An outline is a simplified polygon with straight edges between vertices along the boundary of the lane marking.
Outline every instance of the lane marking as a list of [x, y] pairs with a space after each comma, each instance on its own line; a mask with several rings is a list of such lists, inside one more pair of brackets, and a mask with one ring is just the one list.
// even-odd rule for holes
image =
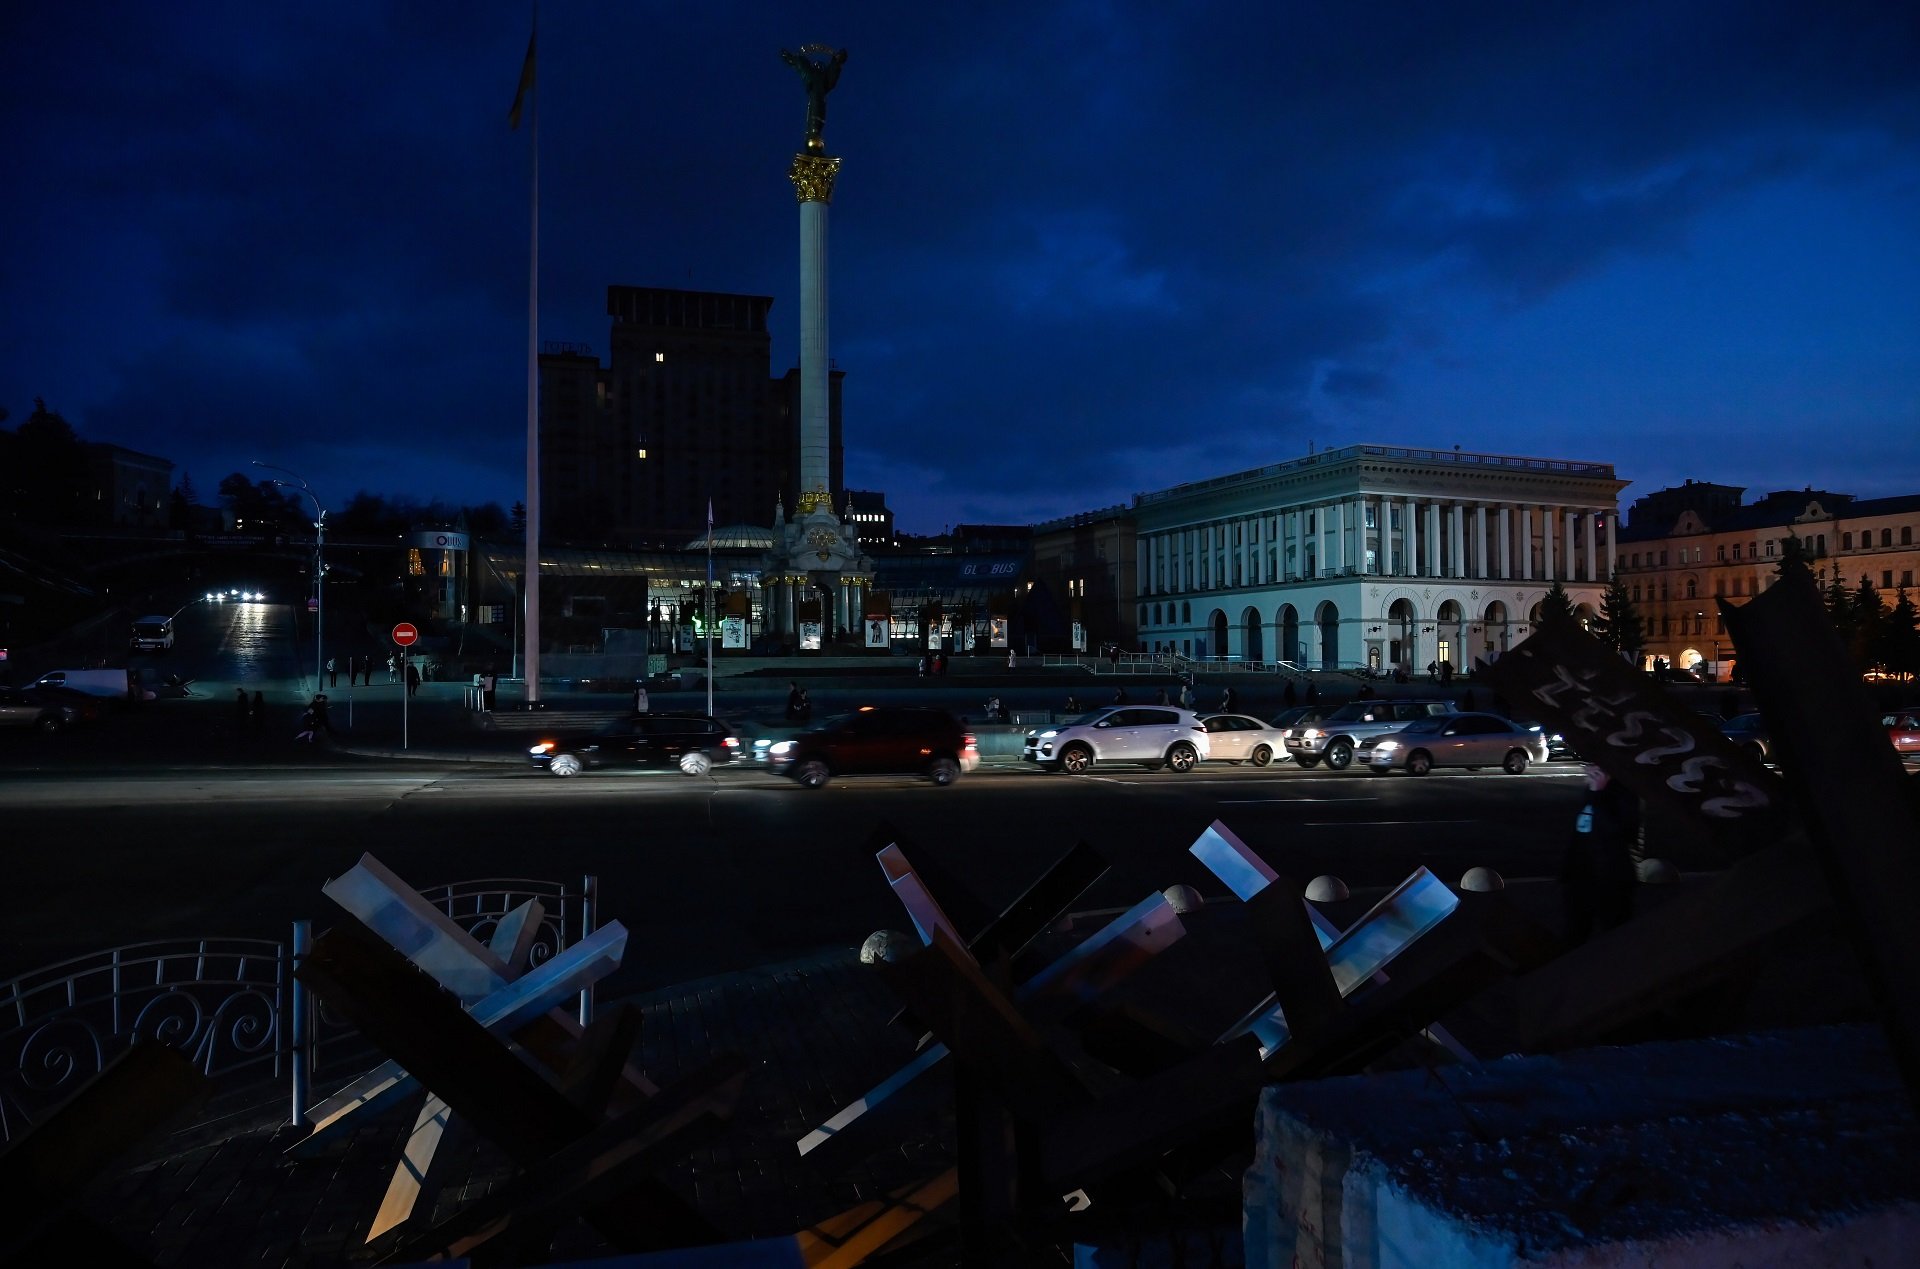
[[1336, 827], [1351, 828], [1361, 824], [1368, 827], [1391, 826], [1457, 825], [1469, 825], [1485, 822], [1477, 819], [1423, 819], [1407, 821], [1356, 820], [1342, 821], [1308, 821], [1300, 823], [1299, 827]]

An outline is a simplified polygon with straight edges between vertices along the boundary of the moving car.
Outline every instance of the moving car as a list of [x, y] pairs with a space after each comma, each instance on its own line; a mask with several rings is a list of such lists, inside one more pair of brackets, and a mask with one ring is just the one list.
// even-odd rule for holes
[[1531, 763], [1548, 760], [1546, 737], [1537, 726], [1517, 723], [1494, 714], [1474, 712], [1419, 718], [1392, 733], [1362, 739], [1356, 751], [1356, 764], [1377, 775], [1399, 768], [1414, 776], [1424, 775], [1437, 766], [1476, 768], [1497, 765], [1510, 774], [1523, 774]]
[[573, 777], [590, 768], [615, 767], [654, 767], [677, 768], [689, 776], [705, 775], [712, 767], [732, 763], [741, 751], [741, 741], [726, 724], [711, 716], [688, 713], [647, 713], [614, 720], [592, 733], [543, 738], [528, 751], [532, 765], [560, 777]]
[[807, 788], [821, 788], [834, 776], [850, 774], [915, 774], [939, 786], [951, 785], [962, 773], [974, 771], [981, 761], [976, 739], [948, 712], [935, 708], [899, 706], [865, 706], [854, 712], [827, 720], [822, 726], [770, 745], [767, 758], [775, 773], [789, 776]]
[[30, 699], [27, 693], [20, 689], [0, 687], [0, 727], [13, 728], [30, 728], [46, 733], [56, 732], [65, 726], [65, 718], [60, 705]]
[[1920, 757], [1920, 707], [1892, 710], [1882, 716], [1882, 724], [1887, 730], [1889, 739], [1898, 753], [1905, 758]]
[[1098, 709], [1059, 726], [1029, 732], [1022, 753], [1023, 760], [1075, 774], [1083, 773], [1099, 762], [1133, 762], [1155, 771], [1164, 766], [1176, 772], [1188, 772], [1212, 754], [1211, 734], [1194, 711], [1165, 706], [1112, 706]]
[[140, 618], [133, 623], [129, 646], [131, 651], [169, 651], [174, 645], [174, 632], [171, 618], [157, 615]]
[[19, 691], [23, 699], [30, 703], [48, 706], [58, 711], [65, 726], [99, 721], [106, 714], [107, 702], [101, 698], [69, 688], [49, 686], [31, 686]]
[[1423, 699], [1363, 699], [1352, 701], [1315, 720], [1301, 722], [1288, 731], [1285, 744], [1296, 761], [1306, 769], [1325, 761], [1330, 770], [1343, 770], [1352, 764], [1360, 741], [1396, 731], [1415, 720], [1454, 713], [1453, 707], [1449, 702]]
[[1227, 761], [1236, 765], [1244, 761], [1258, 767], [1266, 767], [1277, 757], [1286, 758], [1285, 729], [1268, 724], [1255, 717], [1237, 714], [1213, 714], [1202, 717], [1201, 722], [1209, 734], [1210, 759]]
[[1765, 763], [1776, 761], [1773, 744], [1765, 721], [1761, 714], [1754, 712], [1738, 715], [1721, 723], [1720, 729], [1726, 737], [1758, 761]]

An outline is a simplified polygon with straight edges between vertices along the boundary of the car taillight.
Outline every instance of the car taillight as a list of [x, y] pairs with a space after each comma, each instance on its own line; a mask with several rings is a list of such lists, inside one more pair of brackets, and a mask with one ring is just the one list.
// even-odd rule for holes
[[973, 750], [977, 748], [977, 742], [975, 736], [970, 733], [963, 733], [963, 749], [968, 750]]
[[1203, 725], [1195, 724], [1190, 729], [1201, 732], [1205, 732], [1207, 730]]
[[737, 737], [729, 736], [722, 741], [723, 748], [736, 749], [740, 747], [741, 742]]

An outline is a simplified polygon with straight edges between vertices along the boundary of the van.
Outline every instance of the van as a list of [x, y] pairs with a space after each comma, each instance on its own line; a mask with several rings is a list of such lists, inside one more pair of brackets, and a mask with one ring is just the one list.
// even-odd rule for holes
[[133, 698], [134, 684], [132, 672], [126, 668], [112, 669], [89, 669], [55, 670], [41, 676], [31, 686], [63, 687], [93, 696], [125, 700]]
[[147, 616], [136, 620], [133, 624], [130, 646], [130, 651], [168, 651], [173, 647], [174, 635], [171, 619], [165, 616]]

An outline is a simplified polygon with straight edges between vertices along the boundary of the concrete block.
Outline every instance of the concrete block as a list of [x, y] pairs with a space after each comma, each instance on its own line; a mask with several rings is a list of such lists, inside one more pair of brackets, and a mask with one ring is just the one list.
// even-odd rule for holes
[[1256, 1123], [1256, 1156], [1243, 1181], [1245, 1256], [1249, 1269], [1514, 1269], [1519, 1266], [1851, 1266], [1907, 1263], [1920, 1242], [1920, 1129], [1880, 1032], [1867, 1027], [1842, 1027], [1602, 1049], [1454, 1067], [1270, 1086], [1262, 1095]]

